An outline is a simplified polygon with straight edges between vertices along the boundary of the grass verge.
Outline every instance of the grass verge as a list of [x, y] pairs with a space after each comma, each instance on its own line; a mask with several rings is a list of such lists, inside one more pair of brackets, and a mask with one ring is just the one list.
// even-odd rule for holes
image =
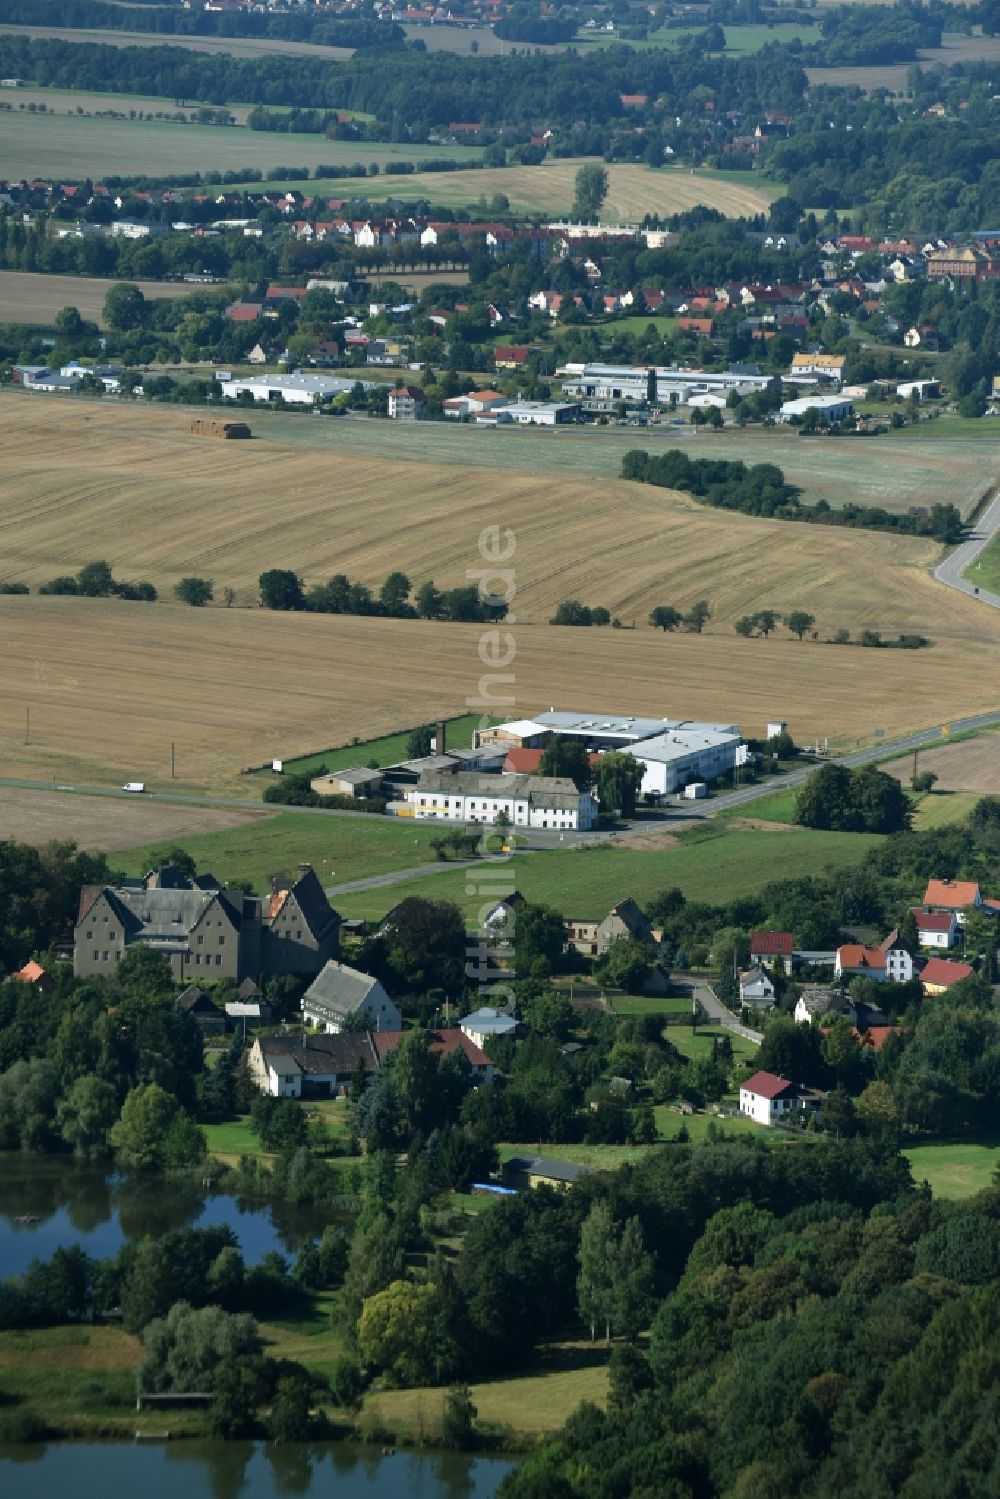
[[[267, 890], [272, 874], [294, 874], [300, 862], [310, 862], [323, 884], [341, 883], [437, 861], [429, 842], [441, 832], [432, 827], [373, 815], [356, 817], [322, 817], [305, 813], [281, 812], [264, 820], [229, 829], [173, 840], [195, 858], [199, 871], [210, 872], [223, 882], [249, 880], [258, 893]], [[170, 839], [113, 854], [110, 861], [132, 876], [149, 870], [172, 844]]]
[[628, 895], [641, 904], [666, 889], [677, 885], [689, 899], [718, 903], [755, 892], [772, 879], [830, 872], [853, 866], [882, 841], [877, 835], [829, 833], [795, 829], [786, 831], [730, 830], [719, 824], [717, 833], [698, 842], [682, 842], [666, 848], [630, 849], [603, 844], [583, 848], [537, 852], [499, 867], [485, 865], [481, 877], [478, 870], [458, 870], [429, 879], [416, 877], [385, 889], [361, 891], [338, 896], [337, 905], [344, 915], [369, 919], [381, 917], [390, 906], [410, 895], [454, 901], [471, 920], [488, 899], [502, 896], [501, 877], [508, 891], [516, 887], [530, 901], [549, 904], [570, 917], [598, 919]]
[[997, 535], [979, 556], [963, 572], [963, 576], [973, 585], [1000, 594], [1000, 535]]
[[[580, 1341], [561, 1343], [544, 1351], [537, 1371], [525, 1376], [471, 1385], [471, 1395], [480, 1422], [505, 1426], [517, 1434], [536, 1437], [559, 1429], [583, 1400], [604, 1407], [607, 1397], [607, 1352], [602, 1346]], [[446, 1389], [420, 1388], [411, 1390], [369, 1393], [365, 1400], [364, 1417], [392, 1431], [412, 1437], [439, 1437]]]

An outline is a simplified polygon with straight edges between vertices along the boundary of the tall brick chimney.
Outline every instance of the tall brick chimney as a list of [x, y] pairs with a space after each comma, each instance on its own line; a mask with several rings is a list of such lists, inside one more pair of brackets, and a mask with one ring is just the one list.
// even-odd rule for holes
[[435, 746], [435, 753], [440, 756], [446, 752], [446, 722], [443, 720], [439, 720], [436, 727]]

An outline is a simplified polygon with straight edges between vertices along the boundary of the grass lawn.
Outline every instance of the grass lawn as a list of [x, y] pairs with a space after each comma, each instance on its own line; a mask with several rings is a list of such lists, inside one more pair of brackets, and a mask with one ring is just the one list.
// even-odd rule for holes
[[641, 313], [620, 318], [616, 318], [603, 326], [603, 331], [611, 337], [626, 333], [643, 336], [651, 323], [660, 336], [665, 336], [674, 330], [677, 319], [673, 316], [657, 314]]
[[737, 1061], [753, 1061], [758, 1049], [755, 1043], [720, 1027], [701, 1027], [694, 1033], [688, 1026], [671, 1026], [665, 1030], [665, 1038], [689, 1061], [711, 1056], [715, 1039], [726, 1036], [731, 1041], [733, 1057]]
[[260, 1330], [266, 1353], [273, 1357], [293, 1360], [328, 1376], [332, 1366], [345, 1350], [344, 1340], [334, 1315], [338, 1292], [327, 1290], [311, 1294], [300, 1312], [272, 1322], [261, 1323]]
[[788, 788], [764, 795], [745, 806], [730, 809], [721, 813], [720, 817], [725, 820], [731, 820], [743, 817], [751, 817], [773, 822], [794, 824], [795, 816], [795, 800], [798, 788]]
[[619, 900], [631, 895], [639, 904], [671, 886], [679, 886], [689, 899], [720, 903], [751, 892], [777, 877], [792, 878], [809, 873], [817, 875], [855, 865], [882, 840], [876, 835], [826, 833], [803, 830], [774, 831], [728, 830], [721, 824], [713, 824], [713, 834], [693, 843], [681, 841], [662, 849], [633, 849], [602, 845], [519, 855], [507, 864], [434, 876], [432, 881], [415, 877], [392, 887], [349, 893], [337, 898], [338, 909], [347, 917], [380, 918], [390, 906], [412, 894], [456, 902], [470, 919], [487, 900], [497, 898], [515, 887], [531, 901], [549, 904], [566, 915], [586, 919], [601, 918]]
[[[381, 738], [341, 746], [283, 762], [287, 773], [318, 771], [323, 765], [330, 771], [351, 767], [362, 767], [374, 760], [380, 767], [391, 765], [407, 758], [407, 742], [413, 729], [419, 724]], [[485, 720], [479, 714], [468, 714], [447, 720], [446, 748], [471, 748], [473, 730], [498, 721], [492, 718]], [[271, 771], [262, 771], [253, 779], [270, 782], [280, 778]]]
[[684, 1128], [692, 1144], [701, 1144], [709, 1138], [709, 1125], [714, 1125], [719, 1131], [729, 1135], [756, 1135], [768, 1139], [768, 1129], [743, 1115], [722, 1119], [710, 1114], [703, 1113], [687, 1116], [679, 1114], [664, 1104], [653, 1108], [659, 1136], [665, 1141], [674, 1140]]
[[902, 1151], [910, 1163], [914, 1179], [918, 1183], [927, 1180], [935, 1197], [951, 1200], [966, 1198], [990, 1186], [993, 1172], [1000, 1163], [1000, 1139], [986, 1142], [944, 1142], [916, 1146]]
[[[431, 826], [373, 815], [358, 817], [325, 817], [293, 812], [282, 812], [238, 827], [176, 840], [194, 857], [201, 872], [210, 872], [222, 881], [250, 880], [256, 892], [265, 892], [274, 873], [294, 873], [300, 861], [311, 863], [323, 884], [341, 883], [436, 861], [429, 842], [441, 832]], [[111, 855], [111, 863], [133, 876], [149, 870], [171, 845], [170, 839]]]
[[997, 535], [972, 564], [964, 570], [963, 576], [974, 585], [1000, 594], [1000, 535]]
[[[16, 1399], [62, 1433], [80, 1435], [119, 1419], [131, 1433], [151, 1424], [162, 1429], [163, 1412], [135, 1413], [135, 1370], [141, 1352], [138, 1340], [115, 1327], [61, 1327], [0, 1332], [0, 1383], [5, 1395]], [[182, 1424], [191, 1418], [182, 1416]]]
[[922, 832], [961, 821], [967, 817], [980, 798], [979, 793], [955, 791], [934, 791], [921, 797], [913, 811], [913, 826], [916, 831]]
[[[480, 1421], [508, 1426], [518, 1433], [538, 1435], [559, 1429], [582, 1401], [589, 1401], [603, 1407], [607, 1397], [607, 1354], [602, 1346], [581, 1342], [556, 1345], [544, 1352], [539, 1369], [525, 1376], [471, 1385], [471, 1396]], [[440, 1429], [446, 1390], [435, 1388], [369, 1393], [364, 1402], [364, 1416], [381, 1421], [391, 1431], [436, 1434]]]
[[683, 997], [647, 997], [623, 994], [611, 996], [612, 1011], [618, 1016], [651, 1015], [689, 1015], [691, 1011], [691, 1000]]
[[[273, 1153], [266, 1151], [252, 1126], [249, 1116], [242, 1116], [235, 1120], [202, 1126], [210, 1154], [237, 1159], [242, 1155], [261, 1156], [271, 1160]], [[322, 1100], [310, 1100], [304, 1105], [307, 1117], [311, 1121], [321, 1122], [325, 1130], [327, 1150], [336, 1150], [346, 1139], [348, 1132], [348, 1107], [346, 1099], [326, 1099]], [[322, 1151], [322, 1142], [311, 1135], [312, 1143]]]

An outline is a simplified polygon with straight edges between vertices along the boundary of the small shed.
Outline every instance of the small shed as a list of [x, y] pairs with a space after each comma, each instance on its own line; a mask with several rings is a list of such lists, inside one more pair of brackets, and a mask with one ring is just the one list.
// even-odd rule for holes
[[357, 798], [365, 798], [375, 796], [382, 789], [383, 771], [377, 768], [348, 768], [313, 778], [310, 783], [310, 789], [317, 794], [327, 796], [336, 795]]

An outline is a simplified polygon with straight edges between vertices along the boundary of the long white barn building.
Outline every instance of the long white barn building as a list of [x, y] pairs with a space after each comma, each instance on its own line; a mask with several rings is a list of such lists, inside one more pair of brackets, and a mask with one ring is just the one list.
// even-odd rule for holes
[[416, 785], [405, 789], [405, 798], [415, 818], [423, 820], [445, 820], [470, 823], [494, 824], [500, 811], [505, 811], [514, 827], [545, 829], [588, 830], [597, 818], [590, 792], [579, 792], [572, 780], [523, 774], [492, 775], [469, 771], [429, 772], [422, 773]]

